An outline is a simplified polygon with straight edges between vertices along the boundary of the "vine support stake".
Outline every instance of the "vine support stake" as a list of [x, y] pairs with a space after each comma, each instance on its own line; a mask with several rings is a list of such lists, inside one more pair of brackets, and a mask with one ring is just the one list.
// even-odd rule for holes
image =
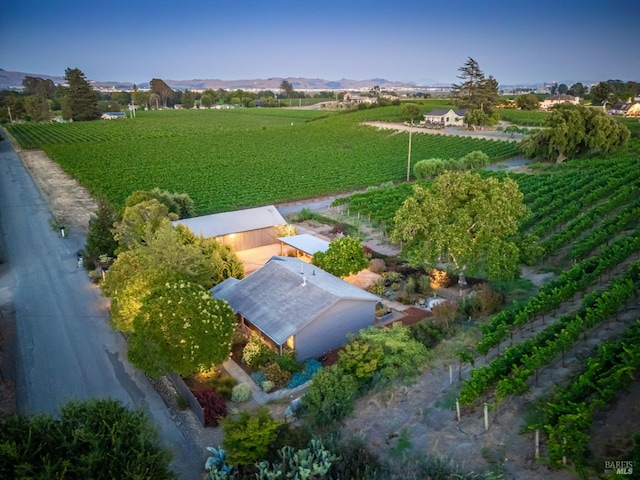
[[535, 432], [535, 458], [538, 459], [539, 457], [539, 429], [536, 429]]
[[457, 422], [460, 422], [460, 407], [459, 400], [460, 399], [456, 398], [456, 410]]
[[484, 420], [485, 432], [488, 431], [489, 425], [488, 410], [488, 406], [487, 402], [484, 402]]

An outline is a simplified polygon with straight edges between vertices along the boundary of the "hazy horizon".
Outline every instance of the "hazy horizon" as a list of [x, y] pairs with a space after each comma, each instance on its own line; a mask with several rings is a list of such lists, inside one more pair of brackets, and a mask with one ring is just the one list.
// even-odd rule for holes
[[162, 0], [150, 4], [142, 1], [67, 0], [43, 3], [39, 0], [24, 0], [4, 4], [0, 18], [0, 67], [6, 70], [63, 77], [65, 68], [80, 68], [88, 79], [109, 82], [145, 83], [154, 78], [174, 80], [209, 79], [232, 80], [298, 77], [331, 80], [365, 80], [379, 78], [401, 82], [450, 84], [457, 81], [458, 69], [472, 56], [486, 75], [493, 75], [500, 84], [507, 85], [571, 81], [640, 80], [640, 66], [636, 49], [640, 42], [640, 30], [634, 22], [640, 15], [640, 2], [633, 0], [613, 0], [606, 2], [562, 1], [562, 11], [558, 11], [558, 2], [543, 0], [533, 2], [497, 0], [490, 2], [463, 0], [449, 4], [439, 3], [335, 2], [300, 4], [291, 0], [275, 0], [267, 4], [254, 0], [192, 1], [185, 5]]

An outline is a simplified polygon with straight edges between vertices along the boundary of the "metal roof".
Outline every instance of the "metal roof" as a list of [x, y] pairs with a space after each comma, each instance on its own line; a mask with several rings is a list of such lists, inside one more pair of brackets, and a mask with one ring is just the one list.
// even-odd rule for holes
[[179, 220], [172, 222], [175, 225], [181, 224], [187, 227], [197, 236], [201, 235], [206, 238], [213, 238], [231, 234], [238, 233], [286, 224], [287, 222], [274, 205], [267, 206], [221, 213]]
[[379, 302], [379, 297], [352, 285], [314, 266], [295, 258], [273, 256], [263, 267], [241, 280], [230, 278], [209, 290], [215, 298], [226, 300], [237, 314], [239, 313], [280, 346], [292, 336], [330, 307], [343, 299], [358, 300], [369, 302]]
[[329, 242], [321, 239], [310, 234], [301, 234], [287, 237], [279, 237], [278, 240], [299, 250], [310, 255], [314, 255], [317, 251], [326, 252], [329, 247]]

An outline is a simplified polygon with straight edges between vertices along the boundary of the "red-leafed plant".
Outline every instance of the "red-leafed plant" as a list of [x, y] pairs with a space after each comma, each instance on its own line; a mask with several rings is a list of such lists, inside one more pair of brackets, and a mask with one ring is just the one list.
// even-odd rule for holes
[[227, 407], [226, 402], [223, 396], [217, 392], [211, 389], [203, 389], [192, 392], [204, 410], [205, 427], [217, 427], [221, 419], [227, 416]]

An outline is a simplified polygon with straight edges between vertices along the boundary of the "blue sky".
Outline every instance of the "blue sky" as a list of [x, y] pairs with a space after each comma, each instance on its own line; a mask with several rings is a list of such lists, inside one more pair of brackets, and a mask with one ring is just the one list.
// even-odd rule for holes
[[640, 0], [530, 0], [446, 0], [388, 1], [230, 0], [139, 1], [135, 0], [1, 0], [0, 5], [0, 69], [62, 76], [66, 67], [80, 68], [89, 80], [146, 82], [153, 78], [183, 80], [200, 78], [229, 80], [276, 77], [296, 77], [363, 80], [375, 78], [422, 83], [455, 82], [459, 67], [472, 56], [487, 75], [492, 75], [502, 84], [604, 80], [613, 79], [640, 81]]

